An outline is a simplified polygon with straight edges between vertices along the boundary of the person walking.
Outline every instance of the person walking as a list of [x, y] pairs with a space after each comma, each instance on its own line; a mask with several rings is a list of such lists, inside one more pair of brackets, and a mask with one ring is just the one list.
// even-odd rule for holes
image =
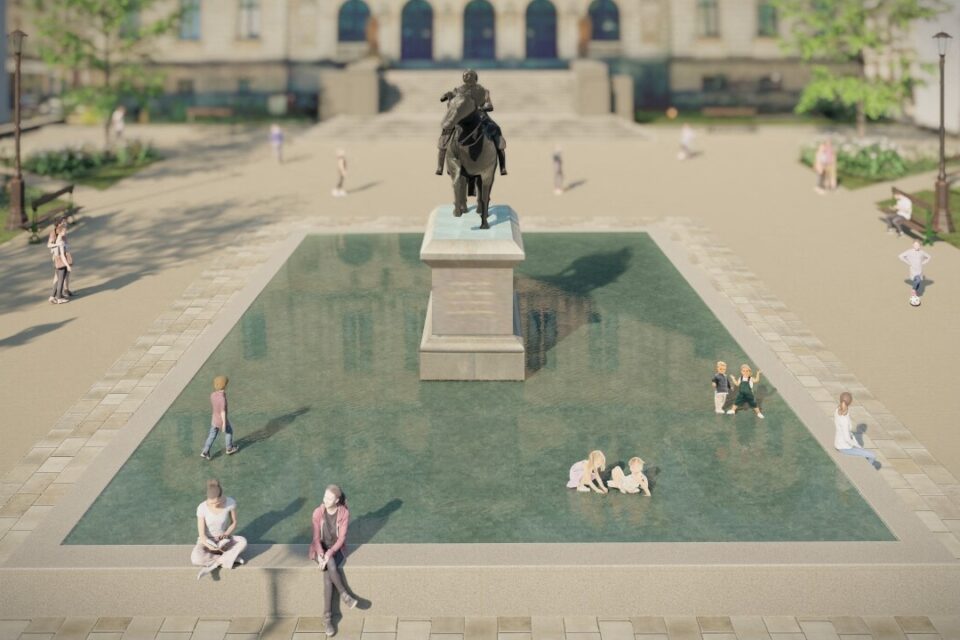
[[68, 280], [68, 274], [72, 272], [72, 256], [67, 247], [66, 240], [66, 223], [56, 226], [55, 238], [51, 252], [52, 253], [56, 275], [52, 294], [49, 299], [49, 303], [58, 304], [66, 303], [70, 301], [66, 294], [66, 284]]
[[852, 395], [848, 392], [842, 392], [839, 398], [839, 404], [834, 414], [835, 434], [835, 447], [841, 454], [866, 458], [872, 466], [879, 469], [879, 464], [876, 460], [876, 455], [871, 451], [861, 447], [853, 434], [853, 427], [849, 412], [849, 408], [853, 400]]
[[680, 150], [678, 154], [678, 159], [685, 160], [692, 157], [695, 153], [693, 146], [695, 138], [695, 134], [693, 129], [688, 123], [684, 123], [681, 127], [680, 138]]
[[224, 497], [222, 487], [217, 479], [207, 480], [206, 500], [198, 505], [196, 510], [198, 538], [191, 555], [191, 561], [193, 565], [202, 567], [197, 576], [197, 581], [221, 566], [232, 570], [236, 564], [244, 565], [244, 560], [239, 556], [247, 546], [247, 540], [243, 537], [233, 535], [238, 525], [236, 501], [230, 497]]
[[814, 170], [817, 176], [817, 183], [814, 190], [819, 194], [823, 195], [828, 190], [835, 190], [837, 185], [837, 177], [836, 154], [833, 147], [831, 139], [828, 138], [819, 145], [815, 154], [814, 163]]
[[269, 137], [271, 146], [278, 164], [283, 164], [283, 154], [284, 134], [282, 129], [279, 124], [273, 123], [270, 128], [270, 132]]
[[912, 296], [918, 297], [923, 295], [924, 282], [923, 267], [931, 260], [931, 256], [927, 252], [923, 251], [920, 241], [917, 240], [912, 243], [912, 248], [905, 251], [898, 256], [900, 260], [908, 265], [909, 271], [909, 276], [912, 288]]
[[343, 188], [344, 183], [347, 175], [347, 163], [344, 149], [338, 149], [336, 153], [337, 157], [337, 163], [338, 181], [331, 194], [337, 197], [343, 197], [347, 195], [347, 193]]
[[561, 148], [559, 144], [555, 146], [555, 149], [552, 158], [553, 159], [554, 179], [554, 191], [555, 195], [562, 195], [564, 191], [564, 185], [563, 162]]
[[123, 137], [125, 129], [125, 119], [126, 109], [122, 104], [116, 107], [111, 116], [111, 124], [114, 137], [114, 142], [117, 143], [121, 141]]
[[332, 622], [332, 600], [334, 587], [341, 595], [342, 602], [351, 609], [357, 606], [357, 601], [344, 587], [341, 570], [345, 560], [346, 539], [349, 522], [349, 512], [342, 489], [338, 485], [332, 484], [326, 487], [322, 504], [315, 509], [312, 515], [313, 536], [308, 555], [310, 559], [316, 561], [319, 569], [323, 572], [324, 588], [324, 615], [325, 633], [328, 638], [336, 635], [336, 629]]
[[211, 460], [210, 450], [220, 431], [224, 432], [226, 440], [226, 454], [231, 455], [237, 452], [239, 448], [233, 445], [233, 429], [228, 417], [228, 404], [225, 390], [229, 380], [227, 376], [216, 376], [213, 382], [214, 390], [210, 396], [212, 413], [210, 430], [200, 455], [207, 460]]

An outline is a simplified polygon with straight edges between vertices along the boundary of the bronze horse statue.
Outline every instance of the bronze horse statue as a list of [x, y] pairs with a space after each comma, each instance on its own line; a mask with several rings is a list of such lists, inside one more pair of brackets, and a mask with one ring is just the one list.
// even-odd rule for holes
[[454, 133], [450, 138], [446, 152], [446, 170], [451, 177], [454, 193], [454, 213], [458, 218], [468, 211], [467, 196], [475, 196], [477, 200], [476, 212], [481, 216], [481, 229], [489, 229], [488, 218], [490, 196], [498, 161], [496, 145], [487, 133], [487, 124], [473, 98], [457, 91], [448, 101], [448, 110], [442, 124], [444, 129], [454, 128]]

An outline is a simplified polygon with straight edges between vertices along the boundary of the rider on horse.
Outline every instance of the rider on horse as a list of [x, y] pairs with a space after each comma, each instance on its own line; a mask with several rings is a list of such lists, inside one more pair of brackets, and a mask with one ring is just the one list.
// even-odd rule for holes
[[[481, 114], [484, 130], [494, 143], [497, 151], [501, 175], [507, 175], [505, 152], [506, 143], [498, 126], [488, 115], [493, 109], [489, 91], [479, 84], [477, 72], [469, 68], [463, 75], [464, 83], [452, 91], [445, 94], [441, 97], [441, 102], [448, 100], [456, 95], [467, 95], [473, 100]], [[437, 175], [443, 175], [444, 162], [446, 150], [454, 131], [453, 126], [442, 130], [438, 145], [439, 150], [438, 157]]]

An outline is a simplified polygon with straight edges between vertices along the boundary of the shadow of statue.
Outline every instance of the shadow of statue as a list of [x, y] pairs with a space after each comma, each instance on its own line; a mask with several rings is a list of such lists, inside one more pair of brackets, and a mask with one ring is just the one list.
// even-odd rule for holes
[[310, 407], [301, 407], [301, 408], [289, 413], [274, 418], [268, 421], [265, 426], [242, 437], [236, 441], [235, 445], [241, 448], [245, 448], [265, 440], [271, 437], [287, 427], [299, 417], [310, 411]]
[[264, 537], [274, 525], [298, 513], [306, 502], [306, 497], [297, 497], [281, 509], [271, 510], [260, 515], [241, 529], [238, 533], [246, 538], [249, 545], [244, 556], [247, 561], [259, 554], [255, 549], [258, 545], [265, 549], [266, 545], [277, 544], [274, 540], [263, 539]]
[[575, 259], [557, 274], [517, 278], [517, 288], [526, 356], [527, 375], [533, 375], [547, 365], [550, 351], [569, 335], [586, 324], [602, 324], [602, 315], [595, 308], [591, 292], [614, 282], [627, 271], [633, 254], [629, 246], [619, 250], [592, 254]]

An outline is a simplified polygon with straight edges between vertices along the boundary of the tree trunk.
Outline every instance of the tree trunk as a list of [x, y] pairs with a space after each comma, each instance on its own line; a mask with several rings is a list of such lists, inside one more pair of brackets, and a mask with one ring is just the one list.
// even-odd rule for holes
[[866, 119], [863, 100], [856, 103], [856, 127], [858, 138], [864, 138], [866, 134]]

